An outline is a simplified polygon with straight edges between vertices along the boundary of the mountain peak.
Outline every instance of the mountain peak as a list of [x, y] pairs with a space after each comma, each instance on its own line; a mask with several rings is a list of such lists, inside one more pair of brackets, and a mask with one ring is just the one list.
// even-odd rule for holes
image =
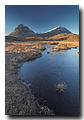
[[58, 26], [48, 31], [49, 32], [54, 31], [52, 30], [62, 29], [66, 29], [63, 27]]
[[18, 25], [15, 29], [15, 30], [19, 30], [19, 31], [23, 33], [21, 34], [25, 33], [23, 34], [31, 34], [29, 33], [33, 34], [35, 32], [33, 31], [29, 28], [26, 26], [25, 27], [22, 23]]
[[67, 29], [64, 27], [58, 26], [54, 29]]
[[24, 26], [21, 22], [18, 26], [23, 27]]
[[72, 33], [64, 27], [62, 27], [58, 26], [44, 33], [53, 33], [57, 34], [64, 33]]
[[23, 26], [23, 24], [22, 23], [18, 24]]
[[59, 26], [57, 26], [56, 29], [61, 27]]
[[30, 35], [35, 34], [35, 32], [26, 26], [24, 26], [21, 22], [15, 29], [12, 33], [9, 34], [9, 36], [13, 36], [17, 37], [24, 38], [28, 36], [32, 36]]

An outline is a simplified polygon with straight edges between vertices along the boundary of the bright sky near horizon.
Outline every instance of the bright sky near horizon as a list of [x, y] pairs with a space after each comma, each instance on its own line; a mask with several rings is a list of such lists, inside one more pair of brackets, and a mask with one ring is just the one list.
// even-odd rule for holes
[[48, 31], [58, 26], [65, 27], [73, 33], [75, 34], [79, 34], [79, 5], [5, 5], [5, 35], [7, 35], [14, 31], [15, 27], [21, 23], [37, 33], [37, 32], [40, 33], [40, 32], [43, 33]]

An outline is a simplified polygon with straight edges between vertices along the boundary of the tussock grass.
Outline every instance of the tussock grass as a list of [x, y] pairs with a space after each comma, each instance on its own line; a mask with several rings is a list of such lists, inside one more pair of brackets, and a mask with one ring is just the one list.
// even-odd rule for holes
[[64, 84], [66, 83], [62, 84], [64, 83], [60, 83], [56, 86], [55, 84], [55, 91], [57, 91], [61, 93], [64, 92], [65, 88], [66, 89], [68, 88], [65, 86], [68, 86]]

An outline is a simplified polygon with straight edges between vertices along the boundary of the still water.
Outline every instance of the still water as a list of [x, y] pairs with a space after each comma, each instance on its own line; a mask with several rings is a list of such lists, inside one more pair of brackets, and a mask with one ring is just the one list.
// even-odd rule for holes
[[[46, 50], [42, 52], [42, 54], [43, 56], [33, 61], [25, 62], [22, 66], [20, 72], [25, 81], [24, 82], [28, 84], [29, 82], [31, 85], [31, 89], [33, 90], [34, 94], [40, 105], [45, 105], [49, 107], [50, 109], [54, 110], [55, 114], [60, 115], [79, 115], [79, 55], [77, 52], [79, 48], [80, 47], [76, 48], [78, 49], [72, 48], [66, 51], [52, 52], [51, 49], [55, 46], [53, 45], [44, 45], [46, 48]], [[67, 88], [64, 93], [60, 94], [60, 93], [55, 91], [55, 89], [54, 85], [58, 85], [60, 83], [65, 83], [67, 86]], [[47, 52], [50, 52], [48, 55]]]

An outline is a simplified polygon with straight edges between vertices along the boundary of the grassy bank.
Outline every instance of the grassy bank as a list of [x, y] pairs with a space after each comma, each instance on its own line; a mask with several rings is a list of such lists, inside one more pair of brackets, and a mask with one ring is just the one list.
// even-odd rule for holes
[[30, 84], [26, 85], [28, 84], [23, 83], [24, 79], [21, 77], [20, 72], [20, 68], [23, 62], [28, 61], [34, 59], [35, 59], [42, 56], [42, 51], [45, 50], [44, 46], [38, 43], [39, 44], [28, 42], [18, 42], [14, 41], [16, 42], [6, 42], [5, 45], [5, 114], [8, 115], [54, 115], [53, 111], [48, 108], [49, 107], [44, 106], [40, 106], [31, 91]]

